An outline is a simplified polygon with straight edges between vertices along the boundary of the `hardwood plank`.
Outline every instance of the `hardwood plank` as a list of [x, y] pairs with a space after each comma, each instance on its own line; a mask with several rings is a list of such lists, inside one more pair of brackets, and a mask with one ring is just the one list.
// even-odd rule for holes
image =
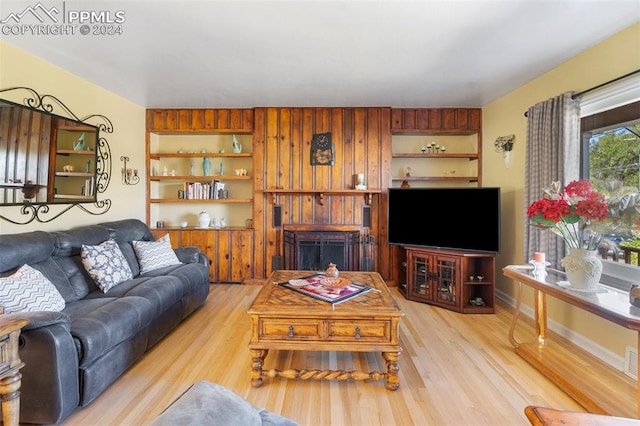
[[[261, 287], [257, 285], [213, 285], [207, 302], [153, 348], [91, 404], [73, 414], [63, 425], [112, 424], [147, 424], [196, 380], [207, 380], [222, 384], [257, 406], [266, 408], [308, 425], [528, 425], [524, 410], [527, 405], [535, 405], [584, 412], [579, 405], [514, 352], [507, 338], [512, 310], [499, 303], [495, 315], [462, 315], [435, 307], [405, 300], [394, 287], [390, 290], [406, 316], [400, 320], [400, 340], [403, 351], [400, 357], [400, 388], [396, 391], [388, 391], [382, 382], [356, 381], [303, 381], [267, 378], [261, 388], [252, 388], [250, 382], [250, 357], [247, 347], [251, 333], [249, 316], [245, 313]], [[265, 367], [283, 369], [303, 366], [336, 369], [380, 370], [384, 368], [382, 357], [376, 354], [332, 352], [271, 351], [265, 361]], [[533, 332], [530, 324], [523, 320], [519, 325], [520, 332]]]
[[[522, 357], [540, 370], [543, 374], [577, 400], [592, 413], [617, 415], [627, 417], [634, 417], [637, 412], [637, 383], [623, 373], [614, 370], [609, 366], [579, 348], [573, 348], [569, 350], [548, 340], [547, 345], [543, 347], [533, 343], [521, 344], [516, 351]], [[555, 335], [553, 340], [561, 338]]]

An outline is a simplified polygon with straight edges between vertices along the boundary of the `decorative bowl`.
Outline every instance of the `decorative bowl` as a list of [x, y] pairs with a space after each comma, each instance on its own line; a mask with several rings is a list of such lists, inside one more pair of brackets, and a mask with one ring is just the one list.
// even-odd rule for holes
[[350, 284], [351, 282], [350, 280], [346, 278], [336, 277], [328, 277], [320, 280], [320, 284], [321, 284], [326, 287], [331, 289], [335, 289], [344, 287]]
[[294, 287], [303, 287], [308, 284], [309, 284], [307, 280], [301, 279], [291, 279], [293, 280], [289, 280], [289, 284]]

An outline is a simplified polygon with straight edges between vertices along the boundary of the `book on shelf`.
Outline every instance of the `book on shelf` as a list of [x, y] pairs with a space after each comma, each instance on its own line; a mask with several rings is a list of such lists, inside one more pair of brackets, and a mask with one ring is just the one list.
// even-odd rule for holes
[[218, 181], [214, 180], [208, 182], [201, 182], [197, 181], [189, 182], [189, 181], [184, 183], [184, 195], [185, 199], [196, 200], [202, 200], [213, 199], [217, 198], [215, 189]]
[[95, 191], [95, 179], [96, 178], [92, 177], [90, 178], [85, 180], [84, 186], [82, 189], [82, 195], [89, 196], [93, 196]]
[[216, 180], [215, 182], [214, 193], [214, 199], [221, 199], [225, 198], [224, 193], [225, 195], [225, 183]]

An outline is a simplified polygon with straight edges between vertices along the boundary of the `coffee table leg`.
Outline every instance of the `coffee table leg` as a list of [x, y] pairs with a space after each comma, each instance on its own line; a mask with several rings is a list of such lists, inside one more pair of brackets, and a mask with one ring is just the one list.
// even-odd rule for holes
[[262, 370], [264, 362], [264, 358], [266, 357], [268, 350], [251, 350], [252, 362], [251, 366], [252, 370], [251, 375], [251, 383], [253, 387], [260, 387], [263, 381], [262, 378]]
[[385, 361], [387, 370], [387, 375], [386, 388], [390, 390], [397, 390], [400, 384], [398, 375], [399, 369], [398, 360], [399, 356], [399, 352], [383, 352], [382, 356]]

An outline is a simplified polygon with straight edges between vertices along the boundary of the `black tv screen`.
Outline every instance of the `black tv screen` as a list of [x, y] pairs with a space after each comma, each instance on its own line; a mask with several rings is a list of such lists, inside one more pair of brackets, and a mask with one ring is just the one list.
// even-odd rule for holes
[[498, 253], [500, 249], [500, 223], [501, 219], [500, 188], [487, 187], [475, 188], [390, 188], [388, 192], [388, 243], [406, 246], [421, 246], [433, 248]]

